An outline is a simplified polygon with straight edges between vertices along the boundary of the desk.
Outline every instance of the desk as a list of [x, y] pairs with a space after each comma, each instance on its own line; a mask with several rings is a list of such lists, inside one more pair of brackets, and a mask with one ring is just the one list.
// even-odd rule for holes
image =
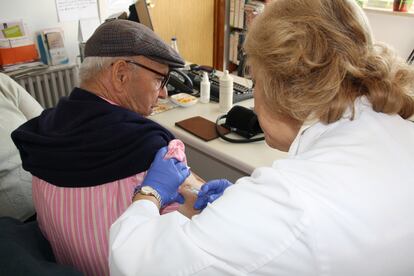
[[[168, 111], [154, 115], [149, 118], [157, 122], [172, 132], [175, 136], [186, 144], [186, 152], [189, 164], [194, 172], [206, 180], [218, 178], [226, 178], [233, 182], [237, 179], [243, 176], [250, 175], [256, 167], [266, 166], [270, 166], [274, 160], [286, 157], [286, 153], [271, 148], [263, 141], [245, 144], [233, 144], [220, 139], [216, 139], [206, 142], [187, 132], [175, 126], [175, 122], [180, 121], [195, 116], [201, 116], [215, 122], [218, 116], [222, 114], [219, 110], [219, 104], [214, 102], [204, 104], [199, 102], [194, 105], [189, 107], [178, 107]], [[248, 107], [253, 107], [253, 98], [236, 104]]]

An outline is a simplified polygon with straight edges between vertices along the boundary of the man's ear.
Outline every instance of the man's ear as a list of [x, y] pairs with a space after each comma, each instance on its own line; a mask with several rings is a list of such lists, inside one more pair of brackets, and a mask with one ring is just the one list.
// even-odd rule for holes
[[121, 60], [114, 62], [112, 66], [111, 75], [112, 83], [117, 92], [123, 92], [126, 85], [131, 77], [131, 70], [128, 69], [128, 65], [125, 61]]

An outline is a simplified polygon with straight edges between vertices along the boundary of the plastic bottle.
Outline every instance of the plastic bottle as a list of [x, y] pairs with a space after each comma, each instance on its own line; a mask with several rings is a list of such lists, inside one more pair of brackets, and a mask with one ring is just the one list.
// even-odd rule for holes
[[203, 75], [202, 80], [200, 84], [200, 102], [203, 103], [209, 103], [210, 99], [210, 84], [207, 72], [203, 72]]
[[225, 69], [224, 73], [220, 79], [219, 84], [220, 82], [219, 89], [219, 101], [220, 111], [224, 112], [228, 112], [231, 108], [233, 104], [233, 79], [230, 75], [227, 69], [226, 71]]
[[177, 41], [176, 37], [172, 37], [171, 40], [171, 47], [178, 53], [179, 53]]

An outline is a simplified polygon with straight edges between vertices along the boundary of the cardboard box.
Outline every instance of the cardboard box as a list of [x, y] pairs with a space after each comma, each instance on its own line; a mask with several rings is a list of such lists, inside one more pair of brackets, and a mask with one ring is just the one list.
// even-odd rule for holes
[[24, 62], [36, 60], [38, 59], [38, 54], [36, 48], [34, 44], [30, 44], [32, 45], [28, 45], [10, 48], [0, 48], [0, 65], [9, 65]]

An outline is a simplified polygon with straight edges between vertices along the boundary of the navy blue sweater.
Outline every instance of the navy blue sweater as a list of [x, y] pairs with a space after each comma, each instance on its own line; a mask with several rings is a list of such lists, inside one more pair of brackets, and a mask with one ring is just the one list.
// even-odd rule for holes
[[57, 186], [66, 187], [85, 187], [94, 186], [131, 176], [148, 169], [158, 149], [167, 145], [174, 137], [170, 132], [158, 124], [134, 112], [107, 102], [94, 94], [79, 88], [75, 88], [69, 97], [62, 98], [55, 108], [44, 110], [41, 115], [23, 124], [11, 134], [13, 140], [20, 152], [23, 168], [39, 178]]

